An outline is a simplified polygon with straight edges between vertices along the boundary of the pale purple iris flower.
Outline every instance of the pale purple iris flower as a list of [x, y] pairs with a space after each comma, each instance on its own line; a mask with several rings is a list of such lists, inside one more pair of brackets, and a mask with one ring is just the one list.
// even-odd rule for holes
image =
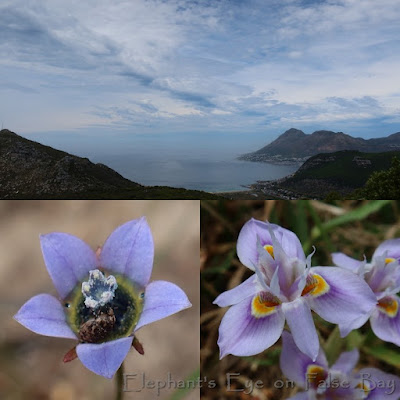
[[[171, 315], [191, 306], [186, 294], [175, 284], [164, 281], [149, 282], [153, 266], [154, 246], [151, 231], [146, 219], [143, 217], [123, 224], [111, 233], [100, 252], [95, 253], [87, 244], [77, 237], [64, 233], [51, 233], [40, 237], [42, 252], [47, 269], [58, 293], [59, 299], [48, 294], [38, 294], [25, 303], [14, 317], [20, 323], [33, 332], [44, 335], [79, 340], [76, 350], [76, 354], [85, 367], [94, 372], [107, 378], [112, 378], [131, 348], [135, 332], [143, 326]], [[72, 296], [80, 301], [77, 305], [79, 311], [75, 314], [75, 318], [80, 318], [80, 312], [84, 315], [94, 315], [82, 332], [68, 321], [68, 303], [64, 303]], [[101, 336], [91, 341], [93, 333]], [[100, 270], [109, 275], [107, 279]], [[104, 325], [98, 327], [98, 320]], [[122, 314], [126, 308], [127, 315]], [[105, 306], [107, 311], [101, 312]], [[88, 341], [81, 338], [87, 337]]]
[[329, 367], [324, 353], [321, 347], [317, 357], [314, 361], [306, 355], [298, 350], [290, 333], [285, 330], [282, 335], [283, 342], [280, 360], [280, 367], [285, 376], [298, 386], [306, 390], [293, 396], [288, 400], [356, 400], [360, 399], [377, 400], [398, 400], [400, 396], [400, 379], [393, 375], [385, 373], [375, 368], [363, 368], [357, 372], [353, 371], [359, 359], [359, 353], [357, 349], [341, 354], [333, 365]]
[[[397, 293], [400, 292], [400, 239], [392, 239], [384, 242], [378, 246], [373, 255], [371, 263], [367, 263], [365, 259], [362, 261], [356, 260], [341, 253], [333, 253], [332, 258], [335, 265], [351, 271], [357, 274], [366, 281], [376, 296], [377, 303], [371, 313], [362, 317], [356, 323], [360, 326], [370, 319], [371, 327], [377, 337], [385, 341], [393, 343], [400, 347], [400, 299]], [[351, 322], [349, 325], [342, 328], [342, 332], [344, 335], [354, 327]]]
[[279, 226], [252, 219], [242, 227], [237, 244], [237, 253], [240, 260], [244, 265], [256, 273], [235, 288], [223, 293], [213, 302], [221, 307], [232, 306], [226, 313], [221, 322], [218, 342], [221, 358], [229, 354], [240, 356], [250, 356], [261, 352], [273, 345], [280, 338], [286, 321], [294, 337], [294, 341], [300, 350], [315, 361], [319, 350], [319, 342], [311, 311], [312, 309], [325, 320], [339, 325], [346, 324], [370, 312], [377, 300], [368, 285], [356, 275], [341, 268], [333, 267], [311, 267], [311, 254], [306, 258], [299, 240], [294, 233]]

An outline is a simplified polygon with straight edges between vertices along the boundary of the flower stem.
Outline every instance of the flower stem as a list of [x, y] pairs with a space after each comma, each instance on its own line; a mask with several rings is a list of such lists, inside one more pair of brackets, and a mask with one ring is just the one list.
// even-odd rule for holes
[[116, 383], [117, 387], [116, 396], [116, 400], [122, 400], [123, 398], [123, 379], [124, 367], [123, 363], [122, 363], [116, 374]]

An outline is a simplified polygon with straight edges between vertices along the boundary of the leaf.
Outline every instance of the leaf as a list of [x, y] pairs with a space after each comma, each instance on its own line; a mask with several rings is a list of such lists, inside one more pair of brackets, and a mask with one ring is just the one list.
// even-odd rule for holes
[[389, 349], [384, 346], [380, 345], [382, 346], [375, 346], [371, 347], [367, 346], [362, 347], [362, 351], [367, 354], [371, 355], [382, 361], [386, 362], [386, 363], [398, 368], [400, 368], [400, 353], [396, 351]]
[[254, 364], [260, 366], [268, 366], [276, 364], [279, 362], [279, 358], [281, 351], [281, 347], [277, 346], [268, 350], [267, 354], [265, 355], [269, 358], [251, 357], [242, 357], [244, 360], [252, 364]]
[[364, 335], [355, 330], [352, 330], [348, 335], [345, 340], [346, 340], [346, 346], [347, 350], [351, 350], [355, 348], [359, 348], [362, 346], [366, 339]]
[[311, 239], [305, 243], [304, 248], [310, 248], [313, 240], [325, 235], [330, 230], [341, 225], [344, 225], [355, 221], [359, 221], [378, 211], [382, 208], [388, 204], [392, 203], [392, 200], [374, 200], [366, 203], [355, 209], [351, 210], [345, 214], [341, 215], [326, 222], [318, 225], [316, 220], [316, 225], [311, 232]]
[[341, 341], [339, 328], [340, 327], [336, 326], [335, 327], [330, 334], [324, 345], [324, 348], [325, 352], [328, 362], [328, 364], [332, 364], [335, 362], [339, 355], [341, 351]]
[[217, 266], [209, 267], [205, 269], [201, 272], [201, 275], [204, 276], [210, 274], [214, 274], [221, 273], [229, 269], [232, 265], [232, 261], [236, 253], [236, 249], [232, 249], [225, 257], [223, 262]]
[[347, 213], [337, 217], [323, 224], [323, 229], [328, 230], [333, 228], [347, 223], [361, 220], [365, 218], [371, 214], [377, 212], [386, 205], [392, 202], [392, 200], [377, 200], [371, 201], [355, 209], [350, 211]]

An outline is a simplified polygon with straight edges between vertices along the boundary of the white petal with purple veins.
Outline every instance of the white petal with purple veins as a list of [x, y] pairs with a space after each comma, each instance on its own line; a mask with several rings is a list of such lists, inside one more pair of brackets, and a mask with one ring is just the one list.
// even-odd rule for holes
[[333, 365], [332, 364], [331, 370], [335, 370], [340, 372], [344, 374], [344, 375], [348, 375], [352, 372], [356, 365], [358, 361], [359, 357], [359, 351], [356, 349], [353, 350], [348, 352], [345, 352], [341, 353], [339, 357]]
[[396, 306], [393, 302], [393, 306], [392, 309], [396, 308], [396, 312], [386, 312], [378, 307], [374, 311], [370, 319], [371, 327], [376, 336], [382, 340], [396, 344], [398, 346], [400, 346], [400, 311], [399, 306], [400, 302], [400, 298], [396, 296], [392, 296], [392, 300], [398, 304]]
[[214, 300], [213, 304], [216, 304], [221, 307], [224, 307], [236, 304], [240, 302], [246, 298], [255, 294], [261, 290], [257, 290], [258, 285], [257, 284], [257, 278], [256, 274], [254, 274], [244, 282], [232, 289], [222, 293]]
[[314, 363], [309, 356], [308, 356], [300, 351], [295, 343], [291, 334], [287, 331], [283, 331], [282, 338], [282, 351], [280, 357], [280, 367], [285, 376], [293, 381], [300, 386], [304, 388], [306, 387], [306, 377], [308, 366], [312, 364], [316, 364], [328, 370], [328, 366], [326, 358], [322, 348], [320, 348], [317, 358]]
[[[342, 268], [336, 267], [312, 267], [311, 272], [321, 276], [329, 286], [329, 290], [324, 294], [317, 296], [313, 296], [311, 292], [305, 296], [311, 308], [324, 319], [329, 322], [341, 325], [347, 326], [357, 320], [361, 325], [363, 322], [362, 316], [366, 316], [375, 308], [377, 301], [375, 295], [365, 281], [355, 274]], [[354, 329], [360, 326], [353, 326]]]
[[283, 311], [297, 347], [305, 354], [309, 356], [313, 361], [317, 358], [319, 350], [319, 341], [310, 308], [304, 298], [299, 298], [289, 303], [283, 303], [282, 306]]
[[280, 308], [276, 306], [276, 312], [261, 318], [256, 318], [251, 314], [252, 298], [247, 298], [238, 304], [234, 305], [227, 311], [222, 320], [219, 329], [219, 335], [218, 344], [220, 348], [220, 359], [229, 354], [240, 356], [248, 356], [260, 353], [274, 344], [280, 337], [283, 329], [285, 320]]

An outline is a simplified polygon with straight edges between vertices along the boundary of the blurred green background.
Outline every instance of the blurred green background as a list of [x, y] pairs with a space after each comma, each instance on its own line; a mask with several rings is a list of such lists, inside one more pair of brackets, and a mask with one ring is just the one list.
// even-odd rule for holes
[[[169, 371], [174, 380], [182, 380], [197, 374], [199, 363], [199, 201], [0, 201], [0, 321], [0, 399], [18, 399], [85, 400], [114, 398], [115, 381], [98, 376], [83, 367], [78, 359], [64, 365], [62, 361], [64, 354], [77, 343], [71, 340], [41, 336], [33, 333], [11, 318], [29, 298], [42, 292], [57, 295], [44, 264], [40, 248], [39, 235], [56, 231], [69, 233], [81, 238], [94, 249], [103, 244], [110, 233], [120, 224], [145, 215], [153, 233], [155, 244], [155, 260], [151, 280], [166, 280], [178, 284], [188, 295], [193, 307], [167, 318], [144, 327], [138, 331], [137, 336], [144, 346], [145, 355], [141, 356], [132, 349], [125, 360], [125, 373], [137, 374], [136, 380], [129, 380], [129, 388], [133, 390], [142, 388], [138, 381], [145, 375], [146, 380], [156, 380], [165, 381]], [[134, 393], [125, 393], [125, 399], [168, 399], [172, 398], [199, 399], [199, 391], [171, 390], [162, 389], [159, 398], [154, 388]]]
[[[217, 344], [219, 324], [227, 308], [222, 309], [211, 303], [221, 293], [238, 285], [253, 273], [239, 262], [236, 253], [236, 243], [240, 229], [251, 217], [276, 223], [295, 232], [302, 243], [306, 256], [313, 251], [312, 246], [316, 246], [316, 252], [312, 258], [312, 266], [332, 265], [330, 253], [339, 251], [362, 261], [364, 253], [369, 261], [375, 249], [383, 240], [400, 237], [400, 202], [390, 200], [358, 201], [334, 201], [329, 203], [313, 200], [282, 201], [278, 200], [256, 201], [246, 200], [242, 201], [201, 201], [201, 376], [216, 382], [216, 388], [202, 387], [202, 399], [239, 399], [278, 400], [285, 399], [296, 393], [296, 389], [290, 388], [276, 389], [273, 384], [278, 379], [286, 380], [279, 369], [279, 360], [281, 341], [257, 356], [249, 357], [228, 356], [219, 361], [219, 350]], [[320, 333], [322, 345], [327, 354], [328, 360], [332, 363], [342, 351], [359, 348], [361, 355], [358, 368], [372, 366], [396, 375], [400, 375], [400, 354], [398, 346], [378, 340], [372, 332], [368, 322], [360, 329], [351, 333], [344, 339], [340, 339], [337, 328], [323, 320], [313, 313], [314, 319]], [[226, 390], [226, 374], [230, 372], [240, 373], [240, 379], [236, 379], [232, 389], [244, 389], [246, 381], [263, 381], [263, 388], [254, 390], [251, 395]]]

